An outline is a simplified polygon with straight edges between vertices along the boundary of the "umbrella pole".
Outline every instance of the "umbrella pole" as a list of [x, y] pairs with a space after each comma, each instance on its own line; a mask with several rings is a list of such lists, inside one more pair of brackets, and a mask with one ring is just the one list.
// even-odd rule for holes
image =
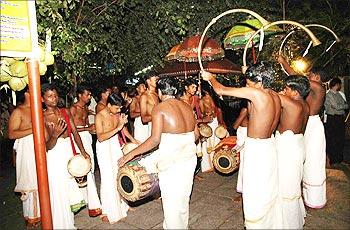
[[257, 61], [256, 54], [254, 46], [254, 42], [252, 39], [252, 50], [253, 62], [255, 65]]

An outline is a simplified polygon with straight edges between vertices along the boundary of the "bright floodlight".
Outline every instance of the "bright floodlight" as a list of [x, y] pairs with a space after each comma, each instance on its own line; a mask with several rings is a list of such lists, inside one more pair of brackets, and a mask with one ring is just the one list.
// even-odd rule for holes
[[308, 63], [304, 60], [302, 58], [298, 58], [300, 59], [297, 59], [291, 62], [291, 66], [294, 70], [295, 71], [298, 73], [305, 73], [308, 68]]

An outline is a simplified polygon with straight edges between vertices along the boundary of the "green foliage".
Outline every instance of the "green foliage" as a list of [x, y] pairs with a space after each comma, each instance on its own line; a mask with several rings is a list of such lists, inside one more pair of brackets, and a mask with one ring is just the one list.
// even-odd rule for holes
[[[130, 75], [150, 65], [162, 65], [164, 57], [173, 45], [177, 44], [187, 37], [202, 32], [210, 20], [226, 10], [237, 8], [246, 8], [254, 11], [271, 21], [282, 20], [282, 8], [281, 1], [271, 0], [265, 1], [261, 0], [251, 1], [236, 0], [216, 1], [173, 0], [169, 1], [157, 0], [148, 1], [136, 0], [36, 0], [39, 36], [44, 39], [46, 29], [50, 28], [52, 32], [52, 48], [57, 53], [55, 67], [50, 77], [54, 78], [66, 85], [73, 86], [80, 82], [87, 81], [93, 83], [103, 80], [109, 80], [116, 76]], [[293, 0], [287, 1], [286, 10], [287, 19], [295, 20], [304, 24], [316, 23], [325, 25], [335, 30], [340, 37], [345, 35], [345, 31], [349, 31], [349, 11], [344, 10], [347, 6], [345, 0], [333, 1], [320, 1], [312, 0], [308, 1]], [[214, 38], [222, 43], [223, 38], [234, 23], [247, 19], [249, 15], [242, 13], [237, 13], [222, 18], [210, 28], [207, 35]], [[325, 67], [334, 67], [334, 63], [340, 60], [341, 66], [331, 70], [336, 74], [344, 74], [349, 65], [348, 59], [349, 49], [344, 49], [342, 44], [339, 48], [332, 49], [324, 58], [329, 57], [341, 50]], [[277, 50], [282, 39], [276, 39], [269, 43], [265, 44], [264, 49], [259, 55], [259, 60], [271, 59], [272, 53]], [[329, 44], [331, 36], [323, 31], [318, 32], [325, 44]], [[240, 65], [242, 51], [237, 51], [235, 61]], [[324, 64], [328, 60], [319, 60], [319, 64]], [[92, 66], [102, 67], [99, 69], [91, 69]], [[307, 42], [308, 38], [305, 36], [301, 38]], [[248, 60], [253, 59], [249, 55]]]

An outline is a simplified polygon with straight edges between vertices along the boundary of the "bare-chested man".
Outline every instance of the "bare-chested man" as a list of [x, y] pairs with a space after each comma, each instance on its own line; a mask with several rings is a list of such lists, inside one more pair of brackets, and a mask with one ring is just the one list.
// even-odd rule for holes
[[99, 87], [98, 94], [98, 100], [99, 100], [95, 108], [95, 112], [96, 114], [104, 108], [106, 107], [107, 103], [108, 96], [111, 94], [112, 90], [110, 87], [103, 85]]
[[16, 139], [14, 148], [17, 152], [16, 161], [16, 186], [14, 191], [22, 194], [21, 198], [23, 206], [23, 215], [26, 221], [27, 227], [33, 227], [38, 225], [40, 221], [40, 211], [38, 191], [37, 180], [34, 146], [32, 131], [31, 113], [30, 106], [30, 96], [28, 91], [28, 87], [27, 87], [19, 93], [24, 95], [24, 101], [20, 104], [17, 107], [12, 113], [9, 119], [8, 135], [10, 139]]
[[203, 82], [201, 86], [201, 92], [202, 97], [199, 102], [201, 113], [203, 114], [202, 121], [210, 126], [213, 131], [213, 135], [205, 140], [207, 141], [203, 143], [202, 152], [203, 150], [203, 158], [201, 163], [202, 171], [205, 172], [209, 172], [213, 171], [213, 165], [212, 163], [214, 154], [213, 150], [216, 145], [220, 142], [220, 139], [214, 135], [214, 130], [220, 125], [227, 127], [223, 121], [221, 109], [217, 107], [211, 95], [210, 94], [209, 85], [207, 82]]
[[179, 98], [183, 101], [190, 105], [192, 108], [196, 113], [197, 119], [202, 119], [202, 116], [199, 105], [199, 99], [196, 95], [197, 90], [198, 88], [197, 83], [193, 78], [189, 78], [184, 81], [184, 86], [183, 84], [184, 90], [183, 95]]
[[216, 93], [220, 95], [233, 96], [248, 99], [248, 112], [249, 116], [248, 125], [248, 133], [245, 142], [244, 165], [240, 165], [243, 170], [243, 204], [246, 229], [252, 228], [267, 229], [282, 227], [282, 219], [280, 205], [278, 198], [278, 184], [277, 153], [273, 133], [277, 126], [279, 120], [281, 108], [281, 103], [277, 93], [268, 88], [274, 80], [275, 72], [271, 66], [266, 63], [261, 62], [249, 68], [245, 74], [247, 81], [247, 86], [240, 88], [226, 87], [222, 85], [215, 79], [213, 75], [207, 72], [202, 73], [203, 79], [211, 83]]
[[[308, 76], [310, 83], [310, 92], [306, 99], [309, 106], [310, 114], [304, 135], [304, 139], [306, 148], [306, 154], [303, 172], [303, 196], [305, 205], [312, 208], [322, 208], [326, 203], [326, 144], [324, 128], [323, 124], [319, 116], [320, 111], [325, 99], [326, 90], [322, 84], [328, 80], [328, 77], [325, 72], [316, 68], [312, 68], [309, 73]], [[295, 74], [294, 70], [289, 65], [285, 59], [281, 56], [278, 57], [278, 62], [282, 64], [286, 71], [290, 74]]]
[[94, 217], [98, 216], [102, 214], [101, 205], [97, 192], [95, 181], [94, 172], [94, 155], [92, 147], [92, 137], [90, 132], [95, 133], [95, 124], [89, 124], [89, 120], [88, 118], [89, 112], [88, 105], [91, 99], [91, 92], [90, 88], [86, 85], [81, 84], [77, 89], [77, 97], [78, 101], [70, 107], [70, 113], [72, 114], [73, 120], [76, 126], [83, 144], [84, 148], [89, 155], [91, 160], [92, 167], [91, 171], [87, 174], [87, 186], [80, 189], [84, 197], [88, 204], [89, 212], [88, 212], [90, 217]]
[[152, 111], [154, 107], [155, 106], [159, 103], [159, 99], [156, 90], [156, 86], [158, 78], [158, 77], [153, 74], [150, 74], [146, 80], [147, 88], [146, 92], [143, 93], [140, 98], [140, 106], [141, 120], [144, 125], [148, 124], [148, 133], [147, 137], [151, 136], [152, 120]]
[[101, 193], [100, 191], [102, 208], [102, 220], [107, 222], [114, 223], [127, 216], [127, 212], [129, 207], [121, 198], [115, 186], [118, 171], [117, 160], [123, 156], [120, 144], [118, 138], [118, 132], [122, 130], [127, 122], [127, 116], [120, 113], [122, 106], [124, 102], [123, 98], [113, 92], [108, 98], [106, 107], [97, 114], [95, 119], [97, 139], [96, 148], [97, 156], [101, 177]]
[[305, 152], [304, 133], [309, 115], [309, 107], [305, 100], [310, 90], [309, 80], [305, 76], [291, 75], [284, 79], [285, 83], [285, 89], [279, 94], [281, 101], [281, 107], [282, 107], [279, 124], [276, 133], [276, 143], [278, 158], [279, 192], [282, 203], [283, 215], [283, 229], [303, 229], [304, 219], [306, 215], [301, 193], [301, 184], [303, 173], [303, 165], [305, 158]]
[[146, 87], [143, 81], [140, 80], [136, 86], [137, 95], [134, 96], [132, 101], [130, 105], [130, 117], [135, 119], [134, 124], [134, 138], [142, 142], [144, 142], [148, 137], [148, 125], [146, 125], [142, 124], [141, 118], [140, 101], [141, 95], [146, 91]]
[[143, 154], [154, 148], [159, 144], [159, 149], [150, 155], [156, 154], [155, 163], [158, 169], [159, 184], [161, 192], [164, 216], [163, 229], [188, 229], [189, 207], [189, 202], [193, 181], [194, 172], [196, 164], [196, 149], [195, 140], [198, 135], [195, 116], [191, 107], [182, 101], [175, 98], [176, 91], [175, 80], [171, 78], [164, 78], [158, 81], [159, 96], [162, 102], [154, 107], [152, 114], [152, 134], [145, 142], [118, 161], [120, 167], [132, 159], [136, 156]]
[[68, 162], [73, 156], [74, 150], [69, 135], [73, 134], [74, 140], [83, 156], [90, 160], [90, 156], [86, 153], [70, 112], [65, 108], [60, 109], [57, 107], [58, 99], [58, 94], [55, 86], [50, 84], [44, 84], [42, 87], [42, 99], [46, 107], [44, 114], [45, 129], [47, 134], [46, 144], [47, 154], [47, 163], [51, 205], [53, 221], [53, 227], [56, 229], [70, 229], [74, 228], [74, 216], [73, 211], [79, 209], [85, 205], [84, 199], [74, 178], [68, 173], [67, 166]]

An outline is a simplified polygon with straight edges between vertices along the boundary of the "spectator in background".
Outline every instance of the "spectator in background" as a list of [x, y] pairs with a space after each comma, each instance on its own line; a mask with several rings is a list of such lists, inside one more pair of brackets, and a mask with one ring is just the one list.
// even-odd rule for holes
[[327, 92], [325, 102], [324, 104], [327, 117], [325, 125], [326, 133], [326, 152], [329, 158], [331, 165], [341, 163], [343, 160], [343, 156], [345, 137], [345, 119], [346, 111], [349, 107], [347, 103], [339, 92], [341, 88], [341, 80], [336, 77], [331, 80], [329, 84], [330, 90]]

